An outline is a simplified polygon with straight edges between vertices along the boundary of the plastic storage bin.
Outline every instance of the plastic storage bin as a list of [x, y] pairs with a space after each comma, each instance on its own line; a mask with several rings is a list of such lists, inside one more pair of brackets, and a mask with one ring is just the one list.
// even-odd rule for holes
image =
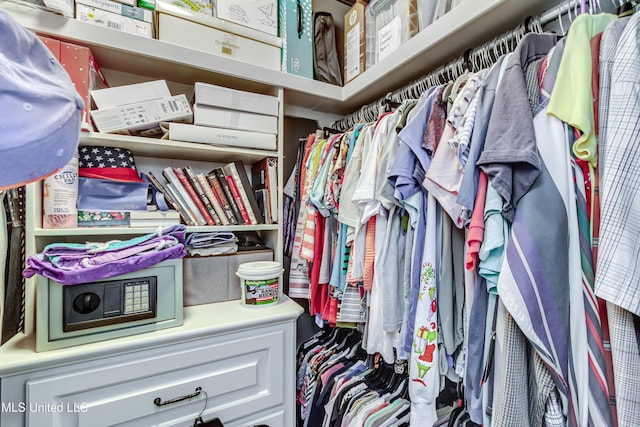
[[373, 0], [367, 7], [365, 14], [367, 59], [366, 65], [367, 69], [382, 60], [419, 32], [419, 24], [417, 0]]

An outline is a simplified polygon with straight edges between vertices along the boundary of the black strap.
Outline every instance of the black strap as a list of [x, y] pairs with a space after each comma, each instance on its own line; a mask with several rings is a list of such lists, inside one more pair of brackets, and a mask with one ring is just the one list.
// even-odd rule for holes
[[7, 202], [11, 221], [9, 229], [9, 246], [7, 267], [5, 276], [6, 280], [5, 288], [4, 311], [2, 315], [2, 337], [0, 346], [18, 333], [24, 330], [24, 304], [25, 280], [22, 274], [23, 267], [25, 263], [25, 234], [24, 223], [25, 213], [24, 195], [25, 187], [9, 190]]

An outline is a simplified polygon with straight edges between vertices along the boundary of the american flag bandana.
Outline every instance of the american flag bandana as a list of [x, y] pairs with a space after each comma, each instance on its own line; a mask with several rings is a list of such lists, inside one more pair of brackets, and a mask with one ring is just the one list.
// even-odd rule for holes
[[128, 149], [98, 146], [86, 146], [79, 149], [79, 177], [95, 178], [126, 182], [144, 182], [138, 175], [133, 155]]

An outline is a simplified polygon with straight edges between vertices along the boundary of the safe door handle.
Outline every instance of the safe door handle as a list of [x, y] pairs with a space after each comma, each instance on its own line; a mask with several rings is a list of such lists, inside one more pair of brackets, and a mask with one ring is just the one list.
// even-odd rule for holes
[[163, 406], [175, 403], [195, 397], [201, 394], [202, 390], [202, 388], [201, 387], [197, 387], [194, 393], [187, 395], [186, 395], [163, 401], [160, 397], [155, 398], [153, 402], [156, 406]]

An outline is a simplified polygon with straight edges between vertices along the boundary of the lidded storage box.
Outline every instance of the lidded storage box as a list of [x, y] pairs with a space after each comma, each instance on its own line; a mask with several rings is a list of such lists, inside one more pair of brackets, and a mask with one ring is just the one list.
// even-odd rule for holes
[[381, 61], [398, 48], [404, 43], [419, 32], [419, 24], [417, 0], [373, 0], [368, 4], [365, 14], [367, 58], [366, 69]]

